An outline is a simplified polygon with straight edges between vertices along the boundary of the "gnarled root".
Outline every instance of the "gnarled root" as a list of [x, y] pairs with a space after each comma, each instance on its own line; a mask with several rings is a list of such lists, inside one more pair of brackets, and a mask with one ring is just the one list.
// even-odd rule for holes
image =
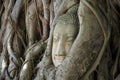
[[[91, 4], [86, 1], [82, 0], [81, 2], [91, 10], [95, 16], [98, 21], [99, 24], [104, 36], [104, 40], [103, 45], [99, 53], [98, 54], [98, 55], [95, 61], [85, 74], [84, 76], [83, 74], [82, 80], [88, 80], [90, 74], [94, 71], [95, 71], [95, 70], [100, 63], [101, 60], [104, 52], [105, 52], [106, 48], [109, 47], [108, 45], [111, 33], [111, 28], [109, 25], [107, 31], [106, 28], [108, 26], [104, 26], [102, 23], [102, 21], [99, 14], [95, 11], [98, 11], [92, 7], [94, 6], [89, 5]], [[105, 20], [108, 20], [108, 24], [110, 24], [109, 19], [107, 19]], [[107, 17], [111, 15], [109, 15], [106, 17], [109, 18]], [[109, 4], [109, 3], [108, 2], [108, 4]], [[109, 13], [109, 12], [108, 11], [108, 13]]]
[[[12, 60], [14, 64], [15, 63], [17, 67], [19, 66], [20, 67], [21, 62], [20, 61], [20, 57], [16, 55], [18, 54], [16, 53], [11, 49], [13, 48], [12, 45], [13, 41], [12, 43], [14, 32], [13, 28], [16, 28], [16, 26], [12, 25], [8, 19], [9, 18], [11, 17], [12, 19], [15, 23], [16, 24], [17, 24], [18, 18], [19, 13], [21, 9], [22, 4], [23, 6], [23, 1], [21, 0], [17, 0], [13, 9], [12, 13], [10, 14], [9, 11], [13, 8], [11, 7], [12, 5], [14, 1], [15, 0], [10, 0], [10, 4], [8, 5], [11, 5], [11, 6], [9, 6], [5, 7], [9, 9], [10, 8], [6, 14], [5, 12], [6, 16], [5, 14], [6, 19], [5, 17], [4, 22], [2, 25], [3, 35], [4, 33], [3, 38], [3, 49], [4, 47], [2, 54], [4, 58], [5, 57], [4, 59], [3, 57], [2, 67], [2, 75], [4, 75], [4, 79], [6, 77], [12, 78], [11, 77], [9, 73], [9, 66], [8, 68], [9, 64], [8, 65], [9, 61], [11, 63]], [[8, 74], [7, 76], [5, 75]], [[10, 15], [8, 15], [9, 13]]]
[[34, 43], [29, 49], [28, 47], [28, 51], [27, 49], [25, 56], [26, 54], [25, 60], [23, 64], [23, 66], [20, 73], [20, 80], [26, 80], [24, 79], [29, 80], [33, 77], [32, 76], [33, 70], [35, 66], [34, 65], [36, 64], [34, 64], [42, 55], [45, 49], [45, 46], [46, 44], [40, 41], [41, 42]]
[[2, 53], [4, 56], [3, 57], [2, 64], [2, 68], [1, 73], [0, 80], [4, 80], [5, 79], [8, 68], [9, 64], [9, 56], [8, 55], [7, 50], [8, 49], [4, 48]]
[[[22, 62], [19, 55], [17, 55], [19, 54], [14, 51], [13, 51], [12, 47], [13, 49], [12, 45], [13, 41], [12, 43], [14, 35], [15, 34], [13, 30], [12, 30], [7, 42], [7, 49], [10, 56], [11, 65], [9, 67], [10, 71], [9, 69], [10, 72], [12, 68], [15, 69], [18, 69], [15, 71], [19, 72], [20, 67], [22, 66]], [[14, 72], [12, 76], [15, 77], [13, 75], [15, 74]], [[16, 47], [17, 47], [17, 46], [16, 45]], [[13, 67], [14, 67], [15, 68], [13, 68]], [[18, 75], [17, 74], [17, 76], [18, 76]]]
[[36, 4], [32, 3], [28, 6], [26, 16], [26, 28], [28, 36], [28, 44], [29, 46], [35, 43], [35, 41], [39, 41], [42, 37], [42, 25], [40, 20], [39, 19], [38, 11], [39, 12], [41, 16], [42, 12], [43, 9], [42, 6], [42, 1], [41, 0], [37, 0]]

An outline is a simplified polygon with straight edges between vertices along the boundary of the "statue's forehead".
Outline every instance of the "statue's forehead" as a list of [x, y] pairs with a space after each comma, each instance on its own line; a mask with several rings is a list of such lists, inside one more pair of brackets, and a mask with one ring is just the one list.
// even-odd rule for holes
[[71, 35], [75, 34], [76, 30], [75, 32], [76, 29], [74, 25], [70, 24], [56, 24], [54, 31], [54, 35], [62, 35], [66, 34], [67, 35]]
[[71, 29], [75, 28], [75, 25], [71, 24], [68, 24], [63, 22], [61, 23], [57, 23], [55, 26], [55, 30], [59, 30], [57, 29], [62, 30]]

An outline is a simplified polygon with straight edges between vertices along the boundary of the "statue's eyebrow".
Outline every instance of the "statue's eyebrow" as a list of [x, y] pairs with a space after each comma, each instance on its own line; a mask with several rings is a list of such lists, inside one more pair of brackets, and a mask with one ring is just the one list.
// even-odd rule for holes
[[67, 34], [68, 39], [70, 37], [74, 37], [74, 34], [72, 33], [68, 33], [70, 34]]

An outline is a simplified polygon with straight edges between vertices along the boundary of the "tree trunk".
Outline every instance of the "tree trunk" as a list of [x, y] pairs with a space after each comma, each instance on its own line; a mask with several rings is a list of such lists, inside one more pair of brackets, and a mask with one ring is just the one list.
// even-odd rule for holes
[[[118, 0], [61, 0], [4, 0], [0, 0], [0, 57], [0, 80], [119, 80], [120, 70], [120, 37], [120, 27], [119, 29], [120, 23], [119, 24], [120, 17], [120, 1]], [[61, 16], [68, 13], [72, 12], [76, 13], [79, 20], [79, 31], [77, 37], [74, 42], [71, 49], [70, 49], [69, 53], [61, 65], [57, 67], [53, 66], [52, 56], [53, 34], [57, 19]], [[76, 5], [77, 7], [77, 11], [74, 10]]]

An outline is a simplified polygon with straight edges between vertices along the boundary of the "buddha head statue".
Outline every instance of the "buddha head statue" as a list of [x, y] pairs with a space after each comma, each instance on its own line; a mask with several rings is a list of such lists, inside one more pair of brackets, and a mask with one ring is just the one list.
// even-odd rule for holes
[[79, 27], [79, 22], [77, 17], [77, 13], [74, 12], [72, 13], [69, 12], [59, 17], [58, 18], [55, 23], [56, 23], [55, 28], [53, 34], [53, 38], [52, 53], [52, 60], [55, 67], [59, 66], [61, 63], [62, 65], [62, 63], [69, 52], [74, 41], [78, 33]]

